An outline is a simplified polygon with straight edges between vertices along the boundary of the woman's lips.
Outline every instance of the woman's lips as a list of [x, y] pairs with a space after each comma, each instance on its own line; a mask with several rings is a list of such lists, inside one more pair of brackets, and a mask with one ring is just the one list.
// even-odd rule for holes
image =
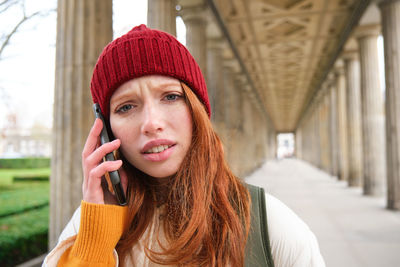
[[147, 142], [143, 147], [142, 146], [141, 153], [145, 153], [150, 151], [149, 150], [155, 147], [167, 145], [168, 147], [172, 146], [176, 144], [175, 142], [167, 139], [158, 139]]
[[171, 145], [173, 146], [170, 146], [166, 149], [161, 152], [153, 153], [142, 153], [143, 157], [147, 160], [154, 162], [157, 162], [167, 160], [170, 156], [175, 148], [175, 145]]

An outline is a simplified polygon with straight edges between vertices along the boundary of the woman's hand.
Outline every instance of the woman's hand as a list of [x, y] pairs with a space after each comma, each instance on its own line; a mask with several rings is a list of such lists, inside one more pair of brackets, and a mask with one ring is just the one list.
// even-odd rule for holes
[[103, 127], [101, 119], [96, 119], [94, 124], [88, 135], [82, 154], [82, 163], [84, 178], [82, 189], [83, 191], [83, 200], [90, 203], [103, 204], [107, 203], [116, 204], [115, 197], [109, 197], [111, 193], [107, 190], [103, 191], [101, 183], [102, 179], [106, 172], [114, 171], [119, 169], [120, 176], [122, 185], [125, 193], [127, 186], [127, 176], [125, 171], [121, 168], [123, 160], [107, 161], [102, 162], [105, 155], [119, 148], [121, 143], [119, 139], [117, 139], [109, 143], [101, 145], [99, 136]]

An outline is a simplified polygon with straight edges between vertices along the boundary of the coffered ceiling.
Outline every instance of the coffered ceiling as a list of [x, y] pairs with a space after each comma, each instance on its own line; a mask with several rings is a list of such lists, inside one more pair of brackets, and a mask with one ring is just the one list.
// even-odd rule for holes
[[[287, 132], [294, 131], [301, 116], [341, 51], [342, 47], [368, 5], [370, 0], [209, 0], [204, 3], [214, 7], [214, 17], [219, 17], [220, 21], [216, 20], [225, 36], [231, 39], [231, 45], [237, 52], [242, 67], [246, 68], [247, 78], [251, 80], [252, 87], [269, 117], [277, 132]], [[199, 0], [192, 0], [187, 2], [199, 2]]]

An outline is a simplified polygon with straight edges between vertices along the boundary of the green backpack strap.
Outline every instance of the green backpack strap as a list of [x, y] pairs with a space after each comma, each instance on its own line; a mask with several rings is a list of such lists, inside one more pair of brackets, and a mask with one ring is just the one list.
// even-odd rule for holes
[[270, 242], [268, 232], [266, 209], [265, 197], [265, 193], [263, 188], [248, 184], [246, 184], [247, 187], [251, 196], [252, 203], [251, 208], [251, 223], [250, 230], [247, 242], [246, 248], [245, 267], [274, 267], [271, 251]]

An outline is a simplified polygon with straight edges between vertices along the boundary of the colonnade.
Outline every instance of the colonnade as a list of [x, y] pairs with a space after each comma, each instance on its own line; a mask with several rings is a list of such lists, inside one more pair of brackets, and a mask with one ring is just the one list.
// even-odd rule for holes
[[[61, 231], [65, 226], [82, 199], [82, 184], [81, 153], [90, 128], [95, 120], [92, 114], [90, 90], [89, 90], [91, 75], [98, 56], [102, 50], [112, 39], [112, 0], [95, 1], [61, 0], [58, 4], [56, 70], [54, 108], [54, 118], [52, 154], [51, 179], [49, 247], [54, 246]], [[266, 160], [275, 156], [276, 146], [275, 132], [258, 97], [228, 45], [225, 36], [217, 26], [211, 34], [206, 30], [214, 19], [206, 3], [198, 0], [196, 6], [187, 6], [184, 1], [178, 1], [182, 8], [180, 12], [187, 28], [187, 46], [199, 64], [207, 81], [212, 107], [212, 123], [223, 141], [227, 159], [234, 173], [242, 177], [253, 170]], [[160, 29], [176, 35], [176, 0], [148, 0], [148, 26]]]
[[[387, 208], [400, 210], [400, 87], [400, 1], [386, 0], [379, 3], [380, 12], [383, 19], [381, 24], [368, 24], [359, 26], [354, 31], [353, 36], [357, 41], [358, 49], [344, 50], [337, 60], [321, 85], [317, 93], [303, 115], [296, 130], [297, 156], [323, 169], [339, 179], [347, 181], [349, 186], [362, 186], [364, 195], [387, 196]], [[385, 61], [385, 95], [380, 85], [377, 38], [383, 33]]]
[[[211, 103], [213, 125], [223, 142], [227, 161], [236, 175], [243, 176], [250, 172], [263, 163], [266, 159], [275, 157], [276, 145], [276, 134], [264, 110], [259, 104], [246, 76], [241, 69], [238, 60], [234, 56], [222, 31], [216, 24], [213, 15], [205, 1], [196, 1], [196, 5], [191, 1], [181, 0], [177, 2], [181, 8], [178, 13], [182, 18], [186, 27], [186, 46], [197, 61], [206, 79]], [[152, 16], [148, 16], [148, 23], [155, 28], [161, 28], [163, 25], [157, 25]], [[148, 0], [149, 7], [160, 0]], [[176, 15], [166, 9], [164, 14]], [[176, 2], [171, 0], [162, 0], [166, 2]]]

